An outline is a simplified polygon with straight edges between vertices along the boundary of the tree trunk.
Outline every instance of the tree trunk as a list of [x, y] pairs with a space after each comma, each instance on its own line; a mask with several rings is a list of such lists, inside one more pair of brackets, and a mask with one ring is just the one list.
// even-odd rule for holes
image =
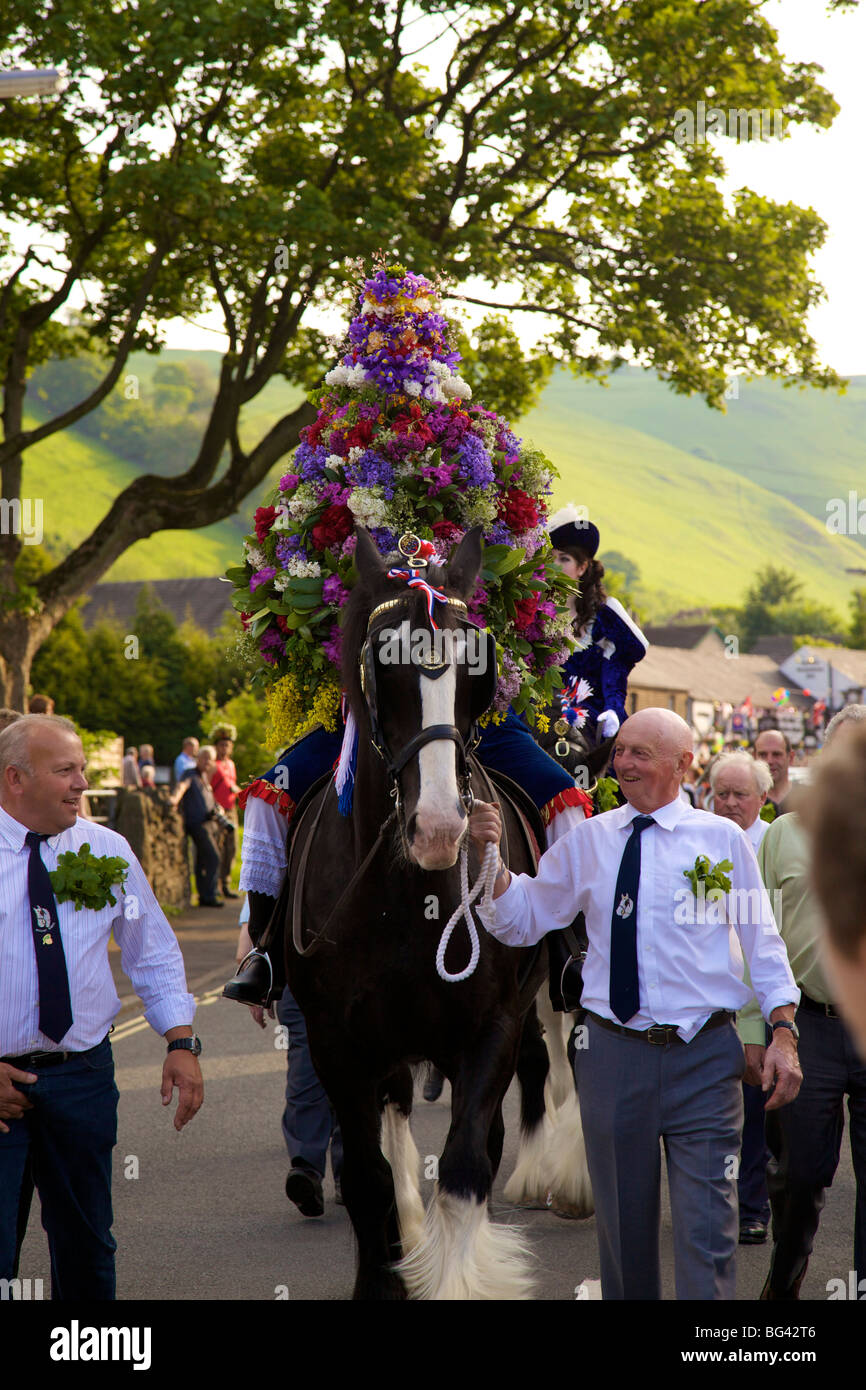
[[26, 713], [31, 666], [34, 658], [52, 625], [41, 616], [34, 616], [8, 610], [0, 615], [0, 700], [4, 706]]

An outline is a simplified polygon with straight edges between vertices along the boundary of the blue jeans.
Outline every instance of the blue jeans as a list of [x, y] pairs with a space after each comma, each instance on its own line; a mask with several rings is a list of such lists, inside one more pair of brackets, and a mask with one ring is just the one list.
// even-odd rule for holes
[[111, 1165], [117, 1134], [117, 1101], [112, 1050], [107, 1037], [99, 1046], [55, 1066], [39, 1070], [36, 1083], [15, 1083], [34, 1105], [19, 1118], [7, 1120], [9, 1133], [0, 1133], [0, 1278], [11, 1278], [16, 1265], [20, 1200], [27, 1184], [28, 1166], [41, 1202], [42, 1223], [48, 1238], [51, 1266], [52, 1300], [113, 1300], [115, 1296], [115, 1242], [112, 1236]]
[[282, 1120], [283, 1133], [291, 1162], [314, 1169], [320, 1177], [324, 1177], [329, 1144], [334, 1178], [339, 1181], [342, 1167], [342, 1142], [340, 1130], [329, 1100], [312, 1064], [304, 1016], [287, 986], [277, 1006], [277, 1016], [288, 1031], [289, 1044], [287, 1066], [286, 1104]]

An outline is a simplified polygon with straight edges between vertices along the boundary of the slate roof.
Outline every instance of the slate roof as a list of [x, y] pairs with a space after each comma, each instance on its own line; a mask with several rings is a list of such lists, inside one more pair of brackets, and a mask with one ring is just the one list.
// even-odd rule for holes
[[[189, 618], [209, 634], [213, 634], [219, 626], [226, 611], [231, 609], [230, 600], [232, 585], [217, 577], [148, 580], [148, 586], [156, 597], [172, 615], [178, 624]], [[127, 633], [132, 631], [139, 593], [145, 585], [142, 581], [110, 582], [95, 585], [82, 609], [82, 619], [85, 627], [90, 629], [96, 622], [106, 619], [116, 621]]]

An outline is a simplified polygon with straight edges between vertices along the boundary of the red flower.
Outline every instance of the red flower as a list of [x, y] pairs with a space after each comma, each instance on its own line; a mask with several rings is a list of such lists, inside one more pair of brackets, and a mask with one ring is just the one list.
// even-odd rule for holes
[[442, 520], [433, 524], [432, 529], [433, 533], [437, 540], [447, 545], [458, 542], [462, 537], [464, 533], [456, 524], [449, 520]]
[[354, 525], [354, 518], [349, 508], [343, 504], [333, 504], [325, 510], [316, 526], [312, 530], [313, 545], [320, 550], [330, 549], [342, 543], [350, 534]]
[[518, 632], [524, 632], [530, 627], [534, 620], [539, 600], [539, 593], [534, 591], [527, 598], [515, 601], [516, 616], [515, 621], [515, 627]]
[[534, 500], [524, 491], [518, 488], [510, 488], [499, 501], [498, 514], [508, 527], [516, 533], [531, 529], [538, 524], [538, 511]]
[[372, 422], [367, 419], [361, 419], [345, 434], [345, 443], [347, 448], [360, 447], [366, 447], [372, 440], [374, 432]]
[[259, 542], [264, 542], [272, 527], [277, 514], [276, 508], [272, 506], [260, 507], [256, 510], [254, 520], [256, 536]]

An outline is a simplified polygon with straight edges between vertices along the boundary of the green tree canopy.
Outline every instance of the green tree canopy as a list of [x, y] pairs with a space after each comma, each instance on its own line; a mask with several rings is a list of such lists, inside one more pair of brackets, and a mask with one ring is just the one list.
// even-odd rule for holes
[[[504, 331], [494, 323], [479, 334], [478, 380], [509, 392], [519, 410], [555, 359], [595, 376], [626, 350], [682, 390], [721, 404], [727, 372], [780, 373], [822, 386], [838, 381], [820, 362], [805, 322], [821, 291], [808, 266], [826, 231], [817, 213], [743, 189], [730, 198], [722, 191], [724, 137], [680, 143], [677, 114], [705, 102], [735, 114], [727, 138], [760, 138], [749, 113], [773, 109], [787, 122], [828, 126], [838, 108], [819, 82], [817, 65], [786, 62], [756, 0], [602, 0], [450, 4], [445, 0], [172, 0], [7, 0], [0, 16], [0, 46], [6, 66], [61, 66], [69, 80], [58, 96], [0, 102], [0, 388], [3, 394], [2, 497], [27, 497], [22, 477], [28, 449], [84, 418], [114, 390], [134, 349], [159, 350], [161, 322], [218, 307], [229, 343], [206, 423], [176, 477], [140, 476], [119, 494], [94, 532], [39, 579], [28, 612], [12, 601], [20, 536], [10, 527], [0, 538], [0, 670], [9, 703], [22, 704], [31, 659], [56, 622], [132, 543], [162, 529], [203, 527], [231, 513], [295, 443], [312, 410], [303, 404], [246, 448], [239, 442], [239, 415], [276, 373], [307, 386], [335, 356], [316, 311], [348, 311], [357, 266], [379, 248], [426, 273], [439, 268], [473, 304], [552, 322], [527, 368], [508, 374], [494, 361]], [[32, 368], [50, 358], [84, 351], [99, 363], [79, 398], [48, 420], [25, 418], [25, 393]]]

